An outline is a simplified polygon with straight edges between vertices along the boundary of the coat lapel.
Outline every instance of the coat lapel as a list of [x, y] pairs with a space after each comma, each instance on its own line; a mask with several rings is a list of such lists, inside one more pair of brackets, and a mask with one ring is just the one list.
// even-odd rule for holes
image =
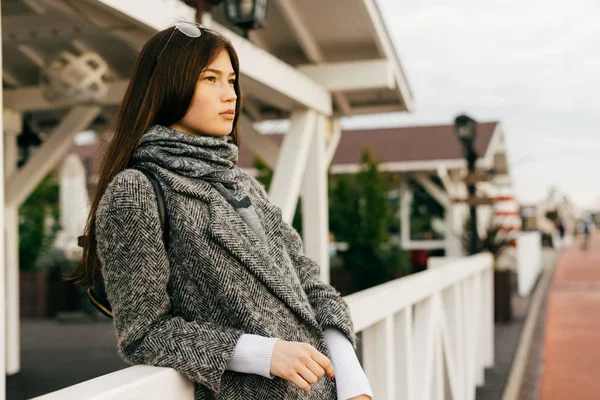
[[267, 237], [267, 247], [257, 236], [230, 204], [207, 182], [197, 179], [182, 177], [161, 169], [159, 173], [175, 191], [189, 195], [207, 202], [210, 212], [210, 231], [217, 242], [234, 256], [254, 274], [267, 288], [299, 316], [315, 328], [320, 329], [320, 326], [316, 320], [307, 297], [288, 258], [284, 255], [286, 251], [281, 231], [282, 218], [280, 209], [273, 204], [255, 197], [250, 198], [260, 218]]

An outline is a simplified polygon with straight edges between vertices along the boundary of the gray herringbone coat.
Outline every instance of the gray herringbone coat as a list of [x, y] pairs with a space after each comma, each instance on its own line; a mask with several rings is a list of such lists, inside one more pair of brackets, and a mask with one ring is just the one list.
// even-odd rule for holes
[[319, 281], [319, 266], [303, 254], [301, 239], [295, 230], [282, 220], [280, 209], [269, 202], [263, 187], [251, 176], [243, 173], [242, 182], [256, 209], [268, 237], [268, 249], [225, 199], [205, 181], [178, 175], [153, 164], [148, 164], [162, 180], [170, 220], [168, 253], [163, 244], [156, 200], [151, 184], [140, 171], [125, 169], [113, 179], [101, 200], [96, 216], [97, 246], [108, 296], [112, 306], [120, 356], [129, 363], [172, 367], [195, 381], [195, 399], [247, 400], [252, 399], [336, 399], [335, 383], [323, 376], [308, 394], [280, 377], [270, 380], [257, 375], [225, 371], [226, 366], [241, 334], [248, 333], [308, 343], [329, 357], [323, 334], [324, 326], [334, 326], [343, 331], [356, 349], [356, 341], [348, 306], [335, 289]]

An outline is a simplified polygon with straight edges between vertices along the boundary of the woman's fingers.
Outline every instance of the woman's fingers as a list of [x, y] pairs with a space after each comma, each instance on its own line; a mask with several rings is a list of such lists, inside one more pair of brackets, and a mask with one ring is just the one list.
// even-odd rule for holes
[[303, 379], [311, 385], [315, 384], [318, 380], [319, 379], [308, 367], [304, 366], [303, 366], [298, 369], [298, 372]]
[[311, 359], [306, 363], [306, 367], [319, 379], [325, 374], [324, 370], [315, 360]]
[[311, 386], [310, 385], [303, 377], [298, 374], [294, 374], [291, 378], [287, 379], [290, 381], [297, 386], [297, 387], [306, 392], [310, 391]]
[[332, 364], [330, 360], [324, 355], [317, 350], [313, 348], [313, 351], [311, 352], [311, 356], [313, 360], [317, 362], [324, 370], [330, 378], [334, 376], [334, 369]]

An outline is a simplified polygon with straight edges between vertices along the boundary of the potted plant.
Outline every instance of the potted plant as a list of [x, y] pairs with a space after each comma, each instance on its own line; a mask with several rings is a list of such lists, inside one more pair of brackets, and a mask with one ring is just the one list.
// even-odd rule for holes
[[[515, 236], [513, 232], [503, 230], [500, 225], [491, 223], [485, 231], [485, 236], [478, 241], [478, 252], [488, 252], [492, 255], [494, 262], [494, 318], [495, 322], [509, 322], [513, 315], [511, 298], [513, 283], [513, 271], [502, 266], [499, 262], [500, 257], [504, 255], [506, 250], [514, 244], [515, 240]], [[462, 241], [463, 247], [465, 251], [470, 248], [471, 238], [471, 234], [470, 229], [465, 228], [463, 232]], [[466, 221], [465, 227], [470, 227], [470, 221]]]
[[46, 318], [54, 316], [58, 311], [73, 310], [76, 306], [76, 290], [70, 281], [63, 280], [63, 276], [74, 267], [73, 261], [66, 258], [63, 250], [53, 247], [43, 252], [36, 258], [32, 269], [21, 271], [20, 278], [21, 291], [20, 292], [21, 316], [26, 317]]

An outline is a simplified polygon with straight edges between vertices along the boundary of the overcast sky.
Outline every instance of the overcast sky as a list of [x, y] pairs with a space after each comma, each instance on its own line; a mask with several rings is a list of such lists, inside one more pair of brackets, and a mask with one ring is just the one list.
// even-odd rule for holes
[[368, 121], [383, 124], [411, 125], [425, 123], [451, 123], [456, 114], [463, 111], [480, 121], [499, 120], [504, 126], [517, 197], [524, 202], [533, 202], [545, 196], [549, 187], [556, 186], [580, 206], [595, 203], [600, 199], [600, 137], [597, 132], [600, 125], [600, 103], [598, 99], [600, 88], [600, 2], [596, 0], [493, 0], [478, 1], [457, 0], [378, 0], [414, 95], [417, 111], [412, 114], [380, 115]]

